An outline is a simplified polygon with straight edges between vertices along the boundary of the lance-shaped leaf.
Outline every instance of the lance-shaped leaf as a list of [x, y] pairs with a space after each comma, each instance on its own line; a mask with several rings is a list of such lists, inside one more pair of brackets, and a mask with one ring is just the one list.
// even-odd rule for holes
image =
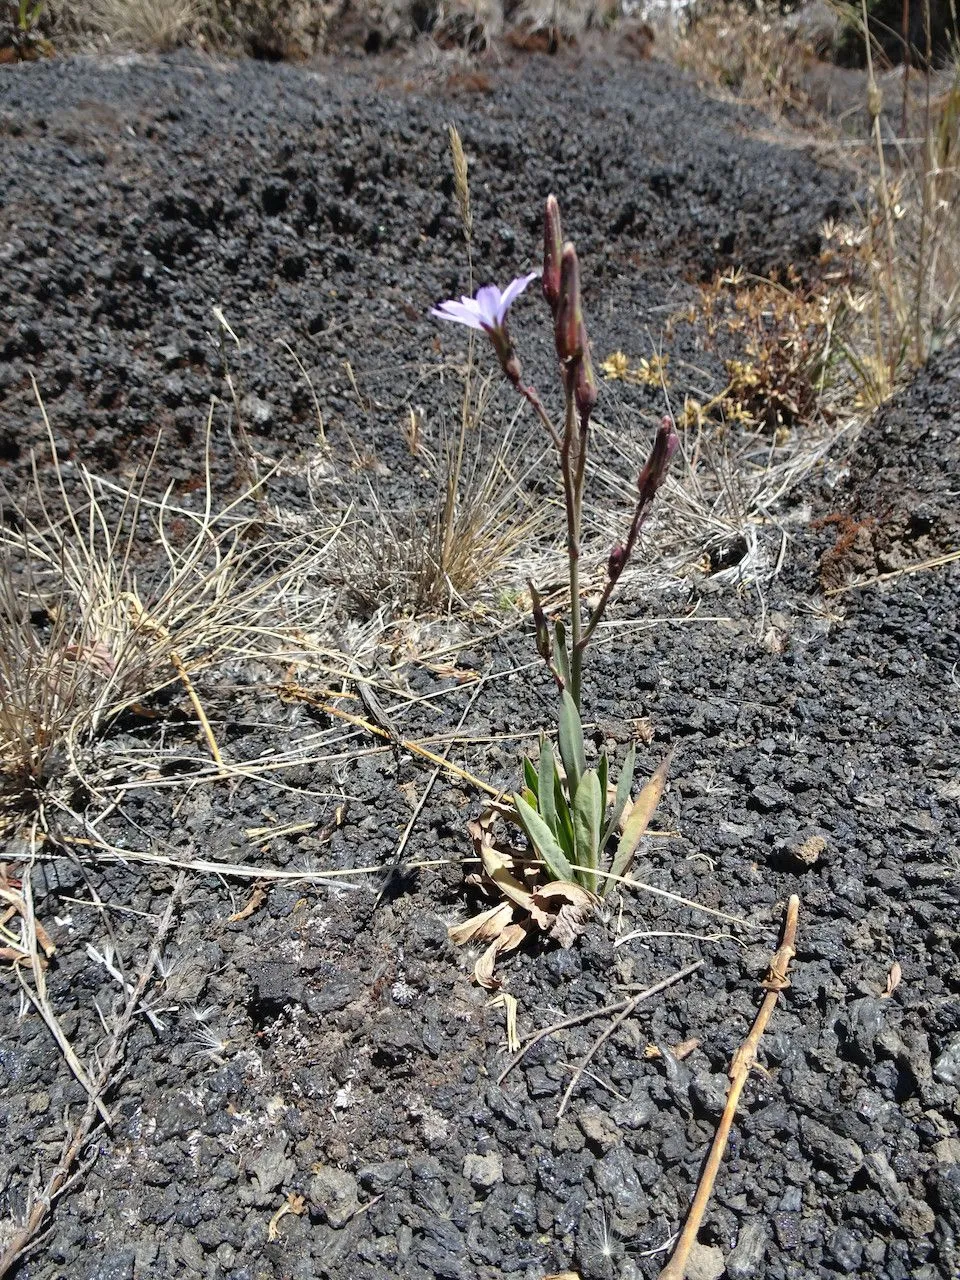
[[557, 772], [552, 743], [542, 735], [541, 741], [537, 792], [539, 813], [559, 843], [563, 843], [560, 831], [560, 821], [558, 816], [556, 790]]
[[577, 872], [577, 879], [592, 893], [596, 890], [596, 873], [600, 833], [603, 814], [603, 801], [598, 774], [593, 770], [585, 770], [576, 792], [573, 809], [576, 861], [578, 866], [588, 868], [587, 872]]
[[574, 846], [574, 834], [572, 814], [572, 809], [565, 791], [563, 781], [558, 770], [555, 775], [554, 793], [557, 818], [556, 834], [560, 844], [569, 860], [575, 861]]
[[558, 738], [560, 754], [567, 780], [568, 792], [571, 798], [575, 797], [582, 776], [586, 768], [586, 764], [582, 724], [576, 704], [565, 688], [561, 695], [561, 703]]
[[539, 789], [538, 774], [532, 763], [528, 758], [524, 758], [523, 765], [524, 780], [526, 788], [537, 798], [539, 794]]
[[[620, 820], [630, 796], [635, 766], [636, 750], [635, 744], [631, 743], [626, 754], [621, 774], [618, 780], [612, 813], [604, 829], [600, 844], [600, 849], [605, 849], [608, 842]], [[604, 892], [611, 882], [607, 881]]]
[[635, 802], [625, 825], [611, 869], [612, 875], [620, 877], [626, 875], [640, 841], [663, 793], [673, 752], [672, 748], [645, 785]]
[[539, 814], [520, 796], [515, 794], [513, 798], [517, 819], [537, 853], [554, 879], [571, 881], [575, 879], [571, 866], [553, 833]]

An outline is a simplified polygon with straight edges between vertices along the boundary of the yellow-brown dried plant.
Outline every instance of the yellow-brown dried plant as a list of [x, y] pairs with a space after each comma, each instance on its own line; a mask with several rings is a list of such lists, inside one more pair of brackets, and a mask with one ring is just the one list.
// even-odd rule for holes
[[840, 263], [831, 278], [811, 286], [805, 284], [791, 267], [782, 280], [753, 276], [738, 270], [718, 275], [700, 291], [700, 298], [675, 320], [697, 326], [710, 345], [737, 352], [724, 360], [725, 386], [704, 404], [688, 400], [684, 414], [690, 424], [708, 419], [752, 425], [775, 432], [790, 428], [824, 410], [823, 391], [835, 352], [834, 335], [838, 322], [848, 314], [838, 278]]

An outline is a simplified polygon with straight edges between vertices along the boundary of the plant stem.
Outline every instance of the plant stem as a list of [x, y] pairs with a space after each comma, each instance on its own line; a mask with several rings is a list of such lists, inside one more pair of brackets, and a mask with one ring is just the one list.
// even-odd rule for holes
[[580, 707], [582, 662], [580, 589], [579, 582], [580, 539], [583, 494], [581, 456], [571, 457], [575, 441], [580, 446], [579, 455], [583, 452], [583, 444], [579, 436], [574, 391], [576, 371], [572, 366], [566, 380], [565, 422], [561, 458], [566, 510], [570, 606], [571, 614], [570, 693], [579, 713]]
[[518, 379], [515, 384], [517, 390], [530, 404], [539, 420], [545, 428], [558, 451], [562, 451], [562, 441], [536, 390]]

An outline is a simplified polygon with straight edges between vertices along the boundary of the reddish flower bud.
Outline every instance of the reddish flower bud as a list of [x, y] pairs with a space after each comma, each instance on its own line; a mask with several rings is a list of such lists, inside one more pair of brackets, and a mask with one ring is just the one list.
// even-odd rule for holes
[[563, 245], [559, 206], [555, 196], [549, 195], [546, 202], [544, 221], [544, 253], [542, 283], [543, 294], [552, 312], [556, 315], [560, 294], [561, 263]]
[[559, 299], [555, 317], [555, 337], [557, 353], [561, 362], [565, 364], [581, 352], [581, 339], [584, 333], [578, 259], [574, 245], [568, 241], [563, 247]]
[[620, 575], [626, 563], [627, 556], [626, 549], [622, 543], [618, 542], [614, 546], [611, 551], [608, 560], [607, 570], [608, 576], [611, 582], [616, 582]]
[[645, 504], [650, 502], [665, 479], [671, 458], [680, 444], [670, 417], [664, 417], [657, 433], [649, 458], [638, 478], [638, 486], [641, 502]]
[[597, 384], [591, 357], [590, 346], [583, 323], [581, 322], [579, 339], [581, 354], [581, 358], [578, 365], [575, 392], [576, 405], [583, 429], [585, 429], [598, 398]]

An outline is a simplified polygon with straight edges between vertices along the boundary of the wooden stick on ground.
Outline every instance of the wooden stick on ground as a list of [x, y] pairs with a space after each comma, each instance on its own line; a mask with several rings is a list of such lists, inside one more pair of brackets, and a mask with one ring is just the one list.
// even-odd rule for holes
[[781, 992], [789, 987], [788, 969], [794, 955], [799, 903], [799, 896], [793, 895], [789, 900], [780, 945], [773, 957], [763, 984], [766, 994], [750, 1032], [733, 1057], [729, 1071], [730, 1083], [726, 1103], [685, 1224], [671, 1259], [659, 1275], [659, 1280], [683, 1280], [690, 1251], [696, 1240], [725, 1150], [741, 1092], [755, 1064], [759, 1043]]

